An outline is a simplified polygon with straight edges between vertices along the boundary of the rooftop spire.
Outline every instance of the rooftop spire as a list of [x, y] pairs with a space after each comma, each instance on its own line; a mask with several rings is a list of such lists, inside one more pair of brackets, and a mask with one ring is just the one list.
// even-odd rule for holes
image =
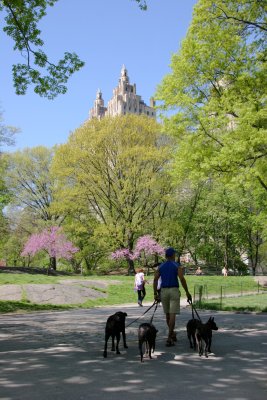
[[123, 82], [129, 82], [129, 77], [127, 71], [127, 70], [124, 64], [123, 65], [121, 70], [121, 74], [120, 81]]
[[121, 76], [127, 76], [127, 70], [124, 64], [122, 66], [121, 72]]

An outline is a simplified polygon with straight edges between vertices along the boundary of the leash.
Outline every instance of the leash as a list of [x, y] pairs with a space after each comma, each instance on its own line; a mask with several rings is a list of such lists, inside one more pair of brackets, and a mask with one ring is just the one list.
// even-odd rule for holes
[[126, 328], [133, 324], [133, 323], [137, 321], [141, 318], [156, 305], [156, 306], [151, 319], [151, 324], [153, 319], [153, 318], [158, 305], [158, 302], [156, 301], [154, 301], [154, 303], [140, 316], [124, 327]]
[[153, 312], [152, 316], [150, 320], [150, 324], [152, 324], [154, 316], [158, 306], [158, 300], [156, 303], [156, 306]]
[[200, 317], [194, 305], [193, 306], [193, 302], [190, 300], [187, 302], [191, 305], [192, 311], [192, 318], [195, 319], [194, 313], [194, 311], [197, 316], [200, 322], [202, 322]]

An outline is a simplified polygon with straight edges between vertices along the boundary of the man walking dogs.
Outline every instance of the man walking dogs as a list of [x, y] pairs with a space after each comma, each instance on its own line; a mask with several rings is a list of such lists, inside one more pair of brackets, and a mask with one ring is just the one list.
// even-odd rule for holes
[[166, 344], [167, 347], [173, 346], [176, 339], [176, 334], [174, 330], [175, 326], [176, 318], [176, 314], [180, 314], [180, 297], [179, 284], [178, 277], [186, 293], [188, 301], [192, 300], [191, 294], [189, 293], [186, 281], [183, 274], [183, 270], [180, 264], [175, 261], [175, 257], [176, 251], [172, 248], [168, 248], [165, 252], [166, 261], [160, 265], [154, 276], [154, 281], [153, 285], [154, 291], [154, 297], [157, 302], [158, 299], [157, 286], [158, 280], [161, 276], [161, 300], [164, 312], [166, 315], [166, 322], [169, 330], [168, 337]]

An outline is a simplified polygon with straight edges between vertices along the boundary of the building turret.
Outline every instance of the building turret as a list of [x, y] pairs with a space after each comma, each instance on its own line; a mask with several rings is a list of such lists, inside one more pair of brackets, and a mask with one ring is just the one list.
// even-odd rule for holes
[[90, 110], [89, 115], [89, 119], [96, 118], [100, 119], [105, 116], [106, 111], [107, 109], [104, 105], [104, 101], [102, 97], [102, 93], [100, 89], [98, 89], [96, 94], [96, 98], [94, 102], [94, 107]]
[[152, 98], [151, 96], [150, 101], [150, 107], [153, 108], [154, 108], [156, 104], [153, 96]]
[[113, 91], [113, 96], [109, 102], [107, 107], [104, 106], [104, 102], [101, 91], [98, 89], [94, 106], [90, 111], [89, 118], [96, 118], [100, 119], [105, 116], [109, 116], [124, 115], [130, 113], [139, 115], [144, 114], [152, 118], [156, 118], [155, 106], [155, 102], [153, 98], [150, 99], [150, 106], [146, 105], [141, 96], [136, 94], [136, 85], [130, 83], [128, 72], [124, 64], [121, 69], [121, 72], [118, 85]]
[[102, 99], [102, 93], [100, 89], [97, 90], [96, 99]]
[[129, 82], [128, 72], [124, 64], [123, 65], [121, 71], [121, 76], [120, 80], [122, 81]]

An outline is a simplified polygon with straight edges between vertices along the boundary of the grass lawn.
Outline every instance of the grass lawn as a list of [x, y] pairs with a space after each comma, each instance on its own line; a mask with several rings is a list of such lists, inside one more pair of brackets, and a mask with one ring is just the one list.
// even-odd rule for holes
[[201, 304], [200, 308], [205, 309], [213, 310], [236, 311], [250, 311], [267, 312], [267, 293], [263, 293], [261, 294], [245, 295], [238, 297], [223, 298], [221, 303], [219, 299], [204, 300]]
[[[11, 284], [23, 285], [28, 284], [55, 284], [66, 279], [85, 280], [101, 280], [110, 281], [115, 280], [121, 283], [115, 285], [111, 283], [105, 290], [100, 289], [107, 294], [107, 297], [94, 300], [89, 300], [85, 303], [79, 306], [68, 305], [66, 306], [43, 305], [34, 304], [27, 301], [0, 301], [0, 313], [19, 311], [23, 312], [28, 311], [51, 310], [63, 310], [80, 307], [89, 308], [96, 306], [135, 303], [137, 302], [137, 293], [133, 290], [134, 280], [133, 276], [112, 275], [106, 276], [90, 276], [86, 277], [76, 276], [52, 276], [18, 273], [0, 273], [0, 285]], [[222, 304], [222, 308], [217, 309], [236, 309], [240, 310], [247, 309], [259, 311], [266, 309], [266, 294], [259, 306], [258, 301], [260, 298], [258, 293], [259, 287], [253, 277], [249, 276], [232, 277], [212, 276], [195, 276], [187, 275], [186, 278], [188, 286], [193, 297], [194, 293], [197, 301], [202, 286], [203, 296], [203, 300], [207, 297], [235, 294], [242, 296], [233, 299], [232, 305], [224, 298]], [[153, 275], [146, 278], [150, 282], [146, 286], [147, 292], [146, 301], [153, 303]], [[204, 307], [212, 307], [221, 306], [220, 300], [206, 302]], [[255, 296], [244, 296], [245, 293], [255, 293]], [[183, 288], [181, 288], [182, 297], [186, 297]], [[246, 302], [248, 297], [249, 303]]]

